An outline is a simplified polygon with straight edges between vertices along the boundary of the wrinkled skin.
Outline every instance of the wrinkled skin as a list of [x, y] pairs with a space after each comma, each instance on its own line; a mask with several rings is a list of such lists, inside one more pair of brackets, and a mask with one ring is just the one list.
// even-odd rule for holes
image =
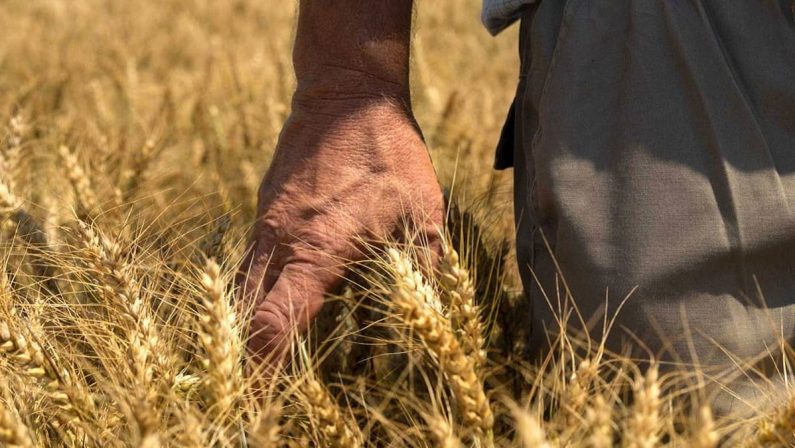
[[443, 220], [443, 199], [431, 161], [422, 138], [407, 106], [396, 100], [373, 95], [354, 98], [293, 99], [293, 111], [283, 130], [271, 165], [259, 189], [258, 218], [253, 231], [251, 249], [241, 268], [238, 281], [243, 290], [244, 303], [254, 303], [249, 348], [256, 356], [280, 358], [289, 346], [292, 330], [303, 331], [323, 307], [324, 295], [338, 288], [350, 262], [363, 260], [363, 243], [379, 245], [387, 238], [406, 238], [406, 229], [424, 236], [420, 244], [426, 244], [437, 257], [440, 249], [439, 233]]

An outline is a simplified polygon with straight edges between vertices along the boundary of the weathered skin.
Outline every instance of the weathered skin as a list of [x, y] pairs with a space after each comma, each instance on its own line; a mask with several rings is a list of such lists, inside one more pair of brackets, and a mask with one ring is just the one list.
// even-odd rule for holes
[[298, 83], [289, 118], [282, 131], [273, 161], [259, 189], [258, 218], [253, 231], [251, 251], [239, 270], [244, 303], [254, 302], [249, 349], [261, 357], [283, 353], [293, 330], [303, 331], [322, 308], [324, 295], [339, 286], [347, 263], [363, 259], [362, 242], [377, 243], [388, 237], [403, 237], [406, 223], [426, 236], [432, 254], [439, 251], [438, 231], [443, 221], [443, 200], [431, 161], [410, 108], [408, 64], [412, 1], [366, 2], [359, 0], [302, 0], [293, 59]]

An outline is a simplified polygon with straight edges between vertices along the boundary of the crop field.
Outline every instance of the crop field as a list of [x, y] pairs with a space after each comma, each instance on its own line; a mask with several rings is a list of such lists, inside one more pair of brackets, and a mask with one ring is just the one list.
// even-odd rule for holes
[[247, 310], [237, 302], [233, 281], [254, 218], [258, 186], [289, 110], [294, 82], [290, 60], [297, 2], [241, 0], [5, 0], [0, 3], [0, 371], [0, 446], [21, 447], [466, 447], [715, 447], [722, 441], [729, 446], [790, 446], [795, 440], [795, 398], [785, 407], [735, 422], [712, 416], [697, 372], [660, 372], [654, 364], [643, 372], [627, 357], [606, 352], [597, 344], [562, 334], [545, 360], [531, 364], [524, 360], [527, 312], [512, 255], [511, 173], [491, 170], [493, 151], [518, 78], [517, 27], [493, 39], [479, 25], [480, 0], [417, 1], [416, 32], [412, 45], [414, 107], [451, 208], [442, 267], [430, 278], [419, 273], [416, 248], [392, 244], [355, 266], [340, 293], [328, 299], [319, 321], [293, 343], [291, 360], [277, 372], [246, 356]]

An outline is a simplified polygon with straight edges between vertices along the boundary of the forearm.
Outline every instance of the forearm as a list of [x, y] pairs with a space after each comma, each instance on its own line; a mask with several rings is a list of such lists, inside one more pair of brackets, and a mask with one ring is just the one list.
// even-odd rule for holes
[[296, 100], [317, 99], [322, 100], [373, 99], [381, 97], [409, 104], [409, 55], [412, 13], [412, 0], [301, 0], [298, 26], [293, 57], [297, 81]]

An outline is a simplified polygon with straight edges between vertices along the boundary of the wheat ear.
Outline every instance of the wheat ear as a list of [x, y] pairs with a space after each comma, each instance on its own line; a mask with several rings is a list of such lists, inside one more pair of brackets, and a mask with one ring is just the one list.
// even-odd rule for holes
[[508, 402], [507, 404], [515, 421], [515, 427], [520, 438], [523, 447], [528, 448], [551, 448], [552, 444], [548, 440], [541, 422], [536, 417], [532, 415], [526, 410], [521, 408], [512, 402]]
[[444, 246], [444, 257], [440, 267], [441, 277], [442, 293], [449, 303], [451, 320], [460, 334], [463, 347], [467, 355], [474, 359], [475, 369], [479, 370], [486, 362], [484, 334], [479, 308], [475, 302], [475, 289], [469, 271], [461, 265], [459, 255], [448, 241]]
[[125, 173], [125, 178], [124, 185], [122, 189], [122, 201], [126, 202], [133, 198], [150, 163], [153, 159], [156, 153], [156, 142], [149, 138], [134, 155], [132, 161], [131, 166]]
[[280, 420], [282, 408], [282, 403], [279, 401], [272, 402], [268, 401], [262, 409], [249, 419], [250, 423], [248, 432], [251, 443], [256, 446], [264, 448], [271, 448], [280, 447], [284, 445], [281, 440], [281, 429]]
[[448, 419], [440, 415], [429, 415], [424, 417], [428, 427], [428, 431], [436, 446], [440, 448], [462, 448], [463, 446], [459, 438], [456, 436], [452, 425]]
[[93, 189], [89, 178], [83, 169], [76, 155], [66, 146], [61, 145], [58, 152], [63, 162], [67, 178], [71, 183], [81, 214], [90, 215], [96, 208], [98, 203], [96, 195]]
[[623, 446], [627, 448], [651, 448], [657, 446], [660, 439], [661, 420], [660, 411], [661, 404], [660, 397], [659, 371], [657, 365], [652, 363], [644, 376], [638, 376], [633, 383], [633, 391], [634, 403], [631, 409], [631, 414], [627, 420], [623, 436]]
[[593, 362], [589, 359], [584, 359], [579, 364], [576, 370], [574, 371], [561, 394], [558, 413], [556, 415], [556, 423], [560, 424], [564, 428], [572, 430], [581, 424], [581, 417], [586, 411], [590, 397], [589, 396], [592, 382], [598, 375], [598, 362]]
[[225, 255], [224, 246], [224, 239], [231, 225], [231, 220], [229, 215], [225, 214], [218, 219], [214, 224], [212, 230], [202, 238], [198, 245], [201, 255], [207, 259], [218, 259], [223, 260]]
[[691, 431], [691, 438], [688, 445], [692, 448], [713, 448], [718, 447], [719, 437], [715, 429], [715, 422], [710, 407], [706, 405], [702, 405], [698, 411], [697, 418], [693, 418], [693, 427]]
[[199, 333], [200, 341], [207, 355], [203, 362], [207, 372], [205, 387], [210, 397], [210, 401], [220, 415], [233, 409], [239, 398], [242, 390], [242, 376], [240, 363], [243, 353], [236, 312], [224, 292], [225, 287], [219, 266], [214, 260], [208, 260], [201, 281], [203, 288], [201, 315], [199, 317], [200, 329]]
[[764, 416], [757, 425], [756, 431], [741, 444], [747, 448], [763, 446], [792, 446], [795, 442], [795, 396], [791, 395], [788, 399], [787, 403], [782, 406], [777, 408], [769, 414]]
[[587, 445], [593, 448], [613, 448], [613, 443], [612, 408], [610, 407], [602, 394], [598, 394], [594, 399], [592, 405], [586, 410], [585, 421], [585, 427], [589, 432]]
[[29, 328], [27, 331], [14, 324], [16, 310], [13, 305], [10, 290], [3, 273], [0, 277], [0, 325], [0, 352], [5, 353], [13, 363], [19, 367], [18, 372], [39, 385], [49, 401], [55, 404], [60, 412], [55, 416], [60, 426], [65, 426], [66, 435], [74, 436], [72, 429], [83, 429], [86, 422], [93, 422], [96, 410], [93, 397], [73, 380], [71, 375], [67, 370], [60, 368], [53, 358], [30, 333]]
[[124, 260], [119, 245], [85, 222], [78, 220], [78, 229], [84, 248], [85, 259], [92, 269], [89, 273], [106, 300], [112, 305], [111, 309], [120, 310], [128, 330], [127, 364], [132, 376], [132, 387], [136, 393], [133, 397], [133, 412], [144, 437], [159, 421], [159, 409], [155, 401], [157, 397], [156, 380], [163, 378], [173, 378], [169, 372], [171, 365], [167, 346], [162, 343], [155, 321], [155, 316], [148, 303], [141, 294], [142, 288], [130, 265]]
[[390, 304], [396, 313], [408, 327], [418, 335], [437, 360], [441, 369], [448, 379], [459, 409], [464, 419], [464, 424], [474, 429], [476, 435], [491, 437], [494, 419], [490, 405], [483, 388], [483, 384], [476, 373], [474, 360], [463, 350], [454, 334], [450, 322], [445, 319], [428, 304], [436, 300], [434, 291], [426, 283], [409, 258], [395, 249], [388, 249], [388, 255], [395, 277]]
[[17, 185], [17, 177], [21, 173], [22, 157], [22, 149], [23, 137], [27, 127], [22, 116], [17, 115], [11, 118], [9, 125], [9, 132], [5, 148], [0, 151], [0, 177], [4, 177], [10, 188], [14, 190]]
[[11, 411], [0, 399], [0, 442], [3, 446], [11, 448], [32, 448], [35, 446], [31, 438], [29, 429], [18, 417], [18, 413]]
[[9, 183], [1, 178], [0, 179], [0, 215], [5, 220], [15, 212], [21, 208], [22, 202], [14, 193]]
[[361, 446], [361, 440], [344, 418], [336, 402], [322, 384], [314, 378], [307, 377], [300, 387], [307, 409], [310, 421], [323, 440], [323, 445], [332, 448], [352, 448]]

